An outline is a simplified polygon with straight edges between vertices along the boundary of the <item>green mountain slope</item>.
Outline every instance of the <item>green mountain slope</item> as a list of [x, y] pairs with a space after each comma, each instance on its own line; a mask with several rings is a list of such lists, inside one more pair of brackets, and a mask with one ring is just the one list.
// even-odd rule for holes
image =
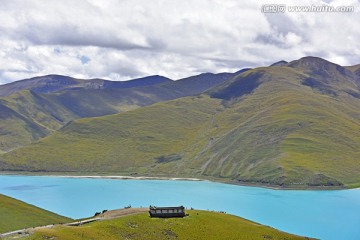
[[[60, 128], [71, 121], [79, 118], [101, 116], [122, 112], [152, 104], [157, 102], [174, 99], [185, 96], [198, 94], [225, 81], [233, 75], [229, 73], [223, 73], [221, 74], [207, 74], [195, 76], [174, 82], [161, 80], [159, 84], [154, 84], [146, 83], [145, 79], [155, 83], [159, 79], [151, 77], [125, 82], [114, 82], [106, 83], [116, 85], [111, 87], [102, 86], [100, 89], [89, 89], [92, 82], [86, 83], [85, 79], [80, 82], [84, 88], [73, 88], [45, 94], [26, 90], [18, 92], [6, 97], [0, 98], [0, 151], [6, 152], [19, 147], [27, 145], [47, 135]], [[30, 87], [34, 87], [33, 84], [39, 88], [39, 83], [47, 83], [43, 87], [41, 91], [50, 90], [47, 84], [51, 85], [48, 78], [40, 77], [30, 81]], [[62, 78], [58, 79], [49, 78], [56, 83], [56, 87], [75, 87], [66, 81], [70, 80]], [[25, 80], [10, 84], [13, 91], [17, 90], [14, 86], [21, 87], [29, 87], [26, 83], [30, 80]], [[132, 87], [132, 86], [149, 84], [148, 86]], [[58, 88], [50, 88], [53, 90]]]
[[231, 215], [213, 212], [188, 210], [189, 216], [184, 218], [158, 219], [150, 218], [147, 213], [143, 213], [110, 220], [101, 221], [77, 227], [68, 227], [60, 226], [50, 229], [42, 229], [36, 230], [34, 234], [25, 239], [61, 239], [65, 240], [88, 239], [154, 239], [158, 240], [165, 239], [238, 239], [254, 239], [252, 240], [261, 239], [311, 239], [282, 232], [272, 228], [265, 226]]
[[5, 98], [0, 99], [0, 150], [7, 151], [17, 147], [27, 145], [49, 134], [71, 120], [76, 118], [76, 115], [70, 112], [64, 107], [53, 101], [35, 93], [27, 91], [21, 91]]
[[342, 67], [318, 58], [307, 57], [284, 65], [255, 69], [245, 72], [199, 96], [187, 97], [156, 104], [124, 113], [101, 117], [77, 120], [51, 135], [31, 145], [0, 156], [0, 169], [22, 171], [66, 171], [147, 175], [158, 176], [198, 177], [238, 183], [255, 184], [298, 188], [307, 187], [331, 187], [354, 186], [360, 183], [360, 106], [359, 91], [354, 74]]
[[58, 223], [63, 223], [71, 221], [71, 219], [67, 218], [25, 203], [20, 201], [0, 194], [0, 214], [1, 218], [0, 225], [0, 233], [2, 233], [20, 229]]
[[[52, 171], [120, 171], [129, 172], [143, 166], [142, 174], [150, 170], [146, 167], [154, 165], [155, 168], [162, 167], [162, 163], [156, 164], [158, 158], [169, 155], [183, 154], [183, 149], [188, 148], [192, 151], [192, 143], [203, 130], [202, 124], [209, 121], [216, 111], [215, 107], [219, 105], [219, 101], [207, 97], [201, 102], [196, 96], [183, 99], [175, 100], [146, 107], [140, 109], [119, 114], [95, 118], [81, 119], [70, 124], [58, 131], [34, 144], [11, 152], [0, 157], [8, 159], [7, 163], [15, 166], [8, 169], [20, 169]], [[53, 160], [47, 161], [53, 155], [53, 151], [58, 152]], [[30, 157], [34, 163], [27, 164]], [[9, 160], [12, 156], [18, 160]], [[41, 148], [41, 153], [35, 153]]]

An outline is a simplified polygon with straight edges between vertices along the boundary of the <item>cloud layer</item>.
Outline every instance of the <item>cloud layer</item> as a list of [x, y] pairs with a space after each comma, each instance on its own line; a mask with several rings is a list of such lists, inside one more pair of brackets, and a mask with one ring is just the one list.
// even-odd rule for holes
[[357, 25], [360, 20], [358, 0], [338, 1], [326, 1], [316, 0], [302, 1], [302, 5], [319, 5], [329, 4], [335, 6], [351, 5], [357, 9], [352, 13], [308, 13], [304, 12], [292, 13], [263, 13], [260, 8], [264, 4], [282, 4], [297, 6], [296, 1], [261, 0], [257, 1], [217, 0], [151, 0], [147, 1], [139, 0], [84, 0], [80, 1], [64, 0], [31, 0], [27, 1], [15, 0], [0, 0], [0, 84], [34, 76], [49, 74], [61, 74], [81, 78], [105, 78], [115, 80], [122, 80], [149, 75], [157, 74], [176, 79], [203, 72], [235, 71], [242, 68], [267, 65], [282, 59], [291, 60], [308, 55], [318, 56], [343, 65], [360, 64], [360, 32]]

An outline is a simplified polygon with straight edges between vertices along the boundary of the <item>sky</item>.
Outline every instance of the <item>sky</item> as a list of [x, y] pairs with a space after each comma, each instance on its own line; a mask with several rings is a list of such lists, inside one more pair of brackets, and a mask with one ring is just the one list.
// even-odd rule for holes
[[[79, 78], [101, 78], [119, 81], [152, 75], [162, 75], [175, 80], [205, 72], [234, 72], [243, 68], [265, 66], [281, 60], [291, 61], [306, 56], [317, 56], [341, 65], [354, 65], [360, 63], [360, 5], [359, 0], [307, 0], [303, 1], [287, 0], [256, 0], [250, 1], [228, 0], [60, 0], [0, 0], [0, 84], [41, 75], [58, 74]], [[354, 12], [289, 12], [288, 6], [354, 6]], [[286, 4], [285, 12], [269, 13], [266, 7], [275, 4]]]

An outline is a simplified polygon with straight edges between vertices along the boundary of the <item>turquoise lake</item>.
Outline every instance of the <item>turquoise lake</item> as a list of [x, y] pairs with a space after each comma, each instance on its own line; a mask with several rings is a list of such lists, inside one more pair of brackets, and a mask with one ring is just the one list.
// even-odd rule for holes
[[0, 179], [0, 193], [13, 197], [26, 202], [71, 218], [81, 218], [91, 216], [96, 212], [106, 209], [115, 209], [122, 208], [130, 204], [135, 207], [154, 205], [163, 206], [183, 205], [188, 208], [192, 207], [198, 209], [222, 211], [239, 216], [288, 232], [300, 235], [328, 240], [337, 239], [351, 240], [360, 239], [360, 189], [328, 191], [275, 190], [253, 187], [247, 187], [203, 181], [142, 180], [91, 179], [87, 178], [74, 178], [31, 176], [12, 176], [2, 175]]

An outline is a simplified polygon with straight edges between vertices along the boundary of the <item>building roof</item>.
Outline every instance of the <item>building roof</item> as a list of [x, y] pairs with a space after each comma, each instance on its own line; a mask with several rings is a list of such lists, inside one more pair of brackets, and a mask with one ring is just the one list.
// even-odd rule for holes
[[182, 206], [168, 207], [164, 207], [150, 206], [150, 209], [157, 209], [161, 210], [174, 209], [184, 209], [184, 207]]

